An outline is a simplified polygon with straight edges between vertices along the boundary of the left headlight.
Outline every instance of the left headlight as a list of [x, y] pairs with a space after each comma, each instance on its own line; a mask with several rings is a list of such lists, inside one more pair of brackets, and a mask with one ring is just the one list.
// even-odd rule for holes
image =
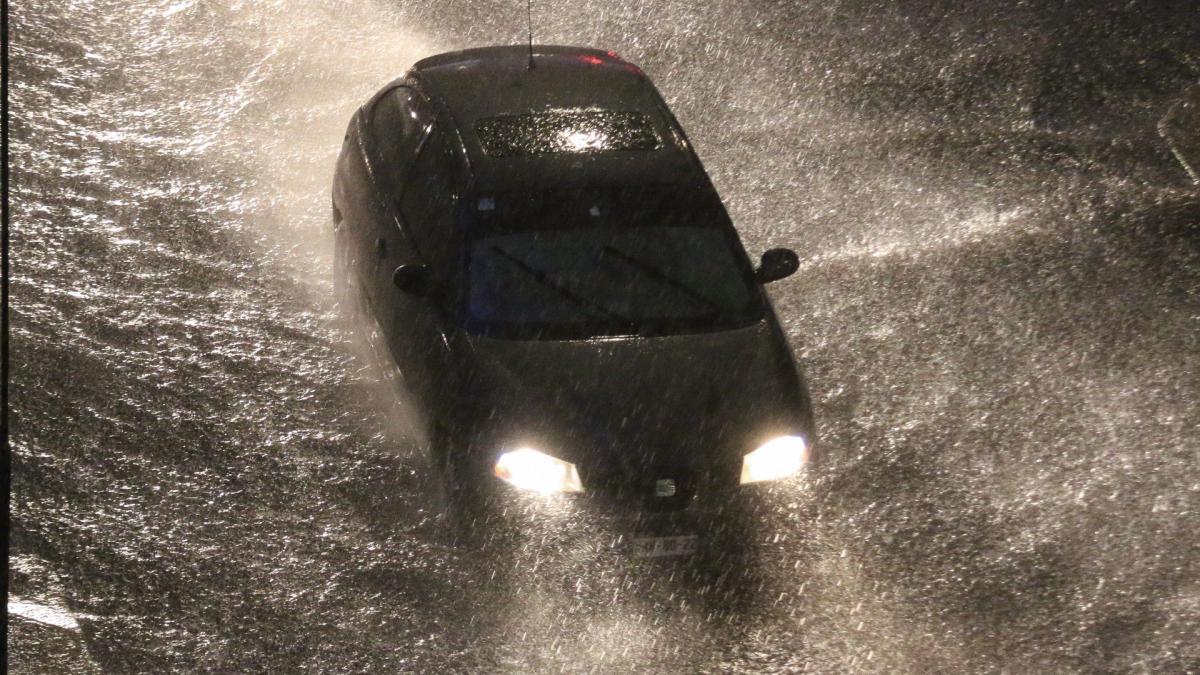
[[740, 484], [781, 479], [797, 473], [808, 461], [808, 445], [804, 438], [799, 436], [784, 436], [773, 439], [752, 452], [744, 456]]
[[523, 448], [501, 454], [494, 467], [494, 475], [519, 488], [546, 494], [558, 492], [583, 492], [583, 487], [577, 469], [573, 464], [556, 458], [530, 448]]

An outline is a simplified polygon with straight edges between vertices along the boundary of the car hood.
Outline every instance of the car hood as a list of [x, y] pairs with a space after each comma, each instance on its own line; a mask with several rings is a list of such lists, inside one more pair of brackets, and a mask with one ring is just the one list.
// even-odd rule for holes
[[810, 432], [811, 416], [808, 401], [783, 337], [771, 321], [761, 321], [748, 328], [710, 333], [655, 337], [600, 339], [584, 341], [525, 341], [469, 338], [473, 372], [461, 394], [459, 409], [469, 415], [475, 439], [487, 439], [482, 452], [497, 452], [518, 447], [533, 447], [577, 464], [585, 475], [603, 473], [638, 474], [655, 465], [697, 469], [740, 466], [740, 457], [775, 435]]

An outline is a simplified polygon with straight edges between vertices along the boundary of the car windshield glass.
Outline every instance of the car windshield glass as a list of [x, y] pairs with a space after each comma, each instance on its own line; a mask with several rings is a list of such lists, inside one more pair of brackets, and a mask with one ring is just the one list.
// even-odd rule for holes
[[744, 326], [762, 317], [763, 308], [748, 261], [716, 197], [668, 186], [646, 189], [596, 189], [533, 193], [506, 193], [474, 199], [465, 291], [465, 316], [469, 331], [490, 336], [531, 339], [566, 339], [635, 334], [654, 335], [715, 330]]

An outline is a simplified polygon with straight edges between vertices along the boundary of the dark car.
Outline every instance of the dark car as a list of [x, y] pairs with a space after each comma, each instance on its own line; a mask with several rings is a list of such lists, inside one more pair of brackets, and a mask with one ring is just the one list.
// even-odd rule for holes
[[[580, 499], [636, 514], [674, 514], [720, 510], [749, 484], [799, 475], [811, 459], [814, 430], [808, 395], [762, 285], [790, 275], [799, 267], [796, 254], [786, 249], [767, 250], [757, 268], [751, 264], [712, 184], [676, 120], [644, 72], [609, 51], [541, 46], [472, 49], [426, 58], [374, 96], [353, 115], [337, 164], [333, 190], [337, 272], [343, 292], [373, 315], [425, 428], [432, 456], [455, 491], [483, 503], [512, 492], [585, 493]], [[677, 538], [640, 540], [643, 553], [679, 553], [695, 547], [694, 532], [673, 531]]]

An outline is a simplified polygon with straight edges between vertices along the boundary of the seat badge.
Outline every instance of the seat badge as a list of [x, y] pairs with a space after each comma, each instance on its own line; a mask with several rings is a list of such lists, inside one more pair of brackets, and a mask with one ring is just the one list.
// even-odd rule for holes
[[660, 479], [655, 482], [655, 496], [661, 498], [671, 497], [675, 495], [677, 490], [675, 481], [672, 479]]

